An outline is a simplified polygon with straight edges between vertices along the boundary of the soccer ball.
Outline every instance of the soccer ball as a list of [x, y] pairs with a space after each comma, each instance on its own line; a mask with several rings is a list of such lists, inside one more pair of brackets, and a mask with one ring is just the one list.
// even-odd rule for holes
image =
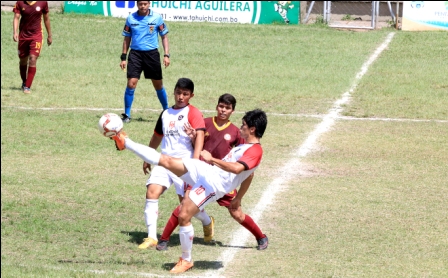
[[122, 130], [123, 126], [123, 122], [120, 117], [116, 114], [112, 113], [107, 113], [101, 117], [98, 123], [98, 128], [100, 132], [103, 136], [110, 137], [114, 136]]

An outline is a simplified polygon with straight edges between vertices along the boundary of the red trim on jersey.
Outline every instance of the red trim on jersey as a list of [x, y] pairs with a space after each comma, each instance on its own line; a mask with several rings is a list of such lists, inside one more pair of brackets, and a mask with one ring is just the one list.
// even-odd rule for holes
[[205, 124], [203, 116], [201, 112], [195, 107], [189, 104], [188, 122], [189, 122], [193, 129], [194, 128], [196, 130], [205, 130]]
[[262, 157], [263, 151], [261, 145], [257, 143], [253, 145], [245, 151], [243, 155], [237, 162], [238, 162], [244, 165], [246, 169], [244, 170], [249, 170], [254, 168], [260, 164]]

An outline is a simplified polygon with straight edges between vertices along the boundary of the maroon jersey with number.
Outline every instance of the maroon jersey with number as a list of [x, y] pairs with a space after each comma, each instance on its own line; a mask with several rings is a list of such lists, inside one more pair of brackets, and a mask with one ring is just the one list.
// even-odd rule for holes
[[19, 27], [20, 32], [19, 35], [19, 40], [34, 40], [41, 41], [43, 36], [42, 23], [42, 15], [49, 13], [48, 5], [47, 1], [17, 1], [13, 9], [13, 12], [21, 15]]
[[209, 151], [214, 158], [222, 159], [229, 153], [232, 148], [236, 146], [244, 143], [244, 139], [240, 135], [240, 131], [238, 127], [237, 127], [229, 121], [227, 124], [221, 127], [217, 126], [215, 121], [215, 117], [210, 117], [204, 119], [206, 130], [204, 140], [204, 145], [203, 149]]

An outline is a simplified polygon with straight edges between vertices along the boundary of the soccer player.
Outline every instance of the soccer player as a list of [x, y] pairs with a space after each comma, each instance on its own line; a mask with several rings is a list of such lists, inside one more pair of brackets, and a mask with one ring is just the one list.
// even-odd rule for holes
[[[202, 114], [196, 107], [192, 106], [189, 102], [194, 95], [194, 84], [189, 78], [180, 78], [175, 85], [174, 94], [175, 103], [173, 107], [165, 110], [161, 113], [156, 124], [153, 135], [149, 143], [150, 148], [157, 149], [161, 143], [161, 152], [166, 155], [181, 158], [194, 158], [198, 159], [203, 146], [203, 141], [205, 126]], [[144, 213], [146, 225], [148, 230], [148, 236], [139, 246], [140, 249], [146, 249], [157, 245], [157, 230], [158, 208], [158, 201], [161, 195], [173, 184], [181, 202], [184, 195], [184, 182], [178, 177], [166, 169], [160, 166], [154, 166], [151, 171], [151, 165], [144, 161], [143, 166], [144, 173], [148, 174], [150, 170], [151, 174], [146, 184], [147, 188]], [[202, 222], [204, 229], [204, 237], [211, 237], [213, 230], [213, 220], [203, 209], [194, 216]], [[184, 130], [184, 124], [189, 123], [199, 136], [193, 141]]]
[[[122, 115], [122, 120], [127, 123], [131, 121], [131, 109], [137, 84], [143, 70], [145, 79], [151, 79], [153, 85], [163, 109], [168, 109], [168, 97], [162, 81], [162, 70], [160, 60], [160, 55], [158, 49], [158, 37], [160, 34], [164, 51], [163, 63], [166, 69], [170, 64], [170, 60], [168, 36], [168, 29], [163, 20], [161, 15], [149, 9], [151, 1], [137, 1], [138, 11], [128, 16], [122, 33], [124, 37], [122, 49], [120, 68], [125, 71], [127, 66], [127, 85], [124, 95], [124, 112]], [[128, 58], [127, 55], [129, 48], [131, 48]], [[125, 61], [127, 56], [128, 63]]]
[[[217, 106], [216, 107], [217, 115], [213, 117], [205, 118], [205, 129], [204, 145], [203, 149], [209, 151], [213, 157], [220, 159], [224, 158], [227, 153], [234, 147], [244, 143], [244, 139], [241, 138], [239, 128], [234, 125], [229, 119], [235, 109], [236, 104], [236, 100], [234, 96], [230, 94], [224, 94], [219, 97]], [[251, 217], [243, 212], [241, 206], [235, 207], [232, 206], [232, 200], [238, 194], [236, 189], [217, 200], [218, 204], [227, 208], [231, 216], [240, 224], [251, 232], [255, 237], [258, 243], [257, 250], [265, 250], [268, 246], [268, 239]], [[173, 212], [167, 223], [156, 247], [157, 250], [167, 250], [169, 239], [174, 230], [179, 225], [178, 216], [180, 209], [179, 205]], [[196, 136], [196, 130], [186, 125], [187, 134], [194, 139]], [[245, 180], [250, 185], [253, 175]], [[205, 243], [210, 241], [204, 237]]]
[[193, 267], [192, 254], [192, 243], [194, 236], [194, 230], [190, 219], [209, 203], [217, 200], [241, 185], [236, 197], [232, 200], [232, 207], [239, 207], [242, 199], [248, 189], [248, 185], [246, 181], [258, 167], [261, 161], [263, 152], [260, 142], [267, 125], [267, 116], [262, 110], [256, 109], [248, 112], [243, 116], [240, 131], [241, 136], [246, 142], [234, 148], [221, 160], [213, 157], [208, 151], [202, 149], [201, 154], [204, 161], [191, 158], [175, 158], [158, 152], [154, 149], [132, 141], [123, 130], [112, 137], [118, 150], [128, 149], [148, 163], [161, 166], [169, 170], [188, 184], [192, 185], [192, 189], [187, 189], [178, 217], [180, 226], [179, 235], [181, 244], [182, 254], [178, 262], [169, 272], [174, 273], [182, 273]]
[[[50, 21], [48, 4], [47, 1], [17, 1], [13, 9], [14, 14], [13, 25], [13, 40], [18, 43], [18, 55], [20, 60], [19, 64], [20, 74], [22, 81], [22, 87], [23, 93], [27, 94], [31, 94], [31, 88], [36, 72], [36, 64], [42, 48], [43, 42], [42, 15], [47, 34], [47, 43], [50, 47], [52, 43], [52, 35]], [[17, 31], [19, 28], [19, 34]]]

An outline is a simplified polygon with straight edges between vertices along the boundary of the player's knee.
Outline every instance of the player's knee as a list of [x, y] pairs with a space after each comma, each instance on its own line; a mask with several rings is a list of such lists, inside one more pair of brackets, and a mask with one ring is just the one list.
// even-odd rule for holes
[[146, 199], [159, 199], [160, 195], [162, 195], [166, 187], [161, 186], [161, 185], [154, 184], [151, 184], [147, 185]]
[[129, 78], [127, 83], [127, 87], [130, 89], [135, 89], [137, 85], [138, 81], [138, 79], [134, 78]]
[[186, 211], [181, 209], [179, 212], [178, 217], [179, 225], [182, 226], [188, 226], [191, 220], [192, 216]]
[[29, 58], [29, 66], [35, 66], [37, 61], [37, 58], [39, 57], [32, 55], [30, 55]]

